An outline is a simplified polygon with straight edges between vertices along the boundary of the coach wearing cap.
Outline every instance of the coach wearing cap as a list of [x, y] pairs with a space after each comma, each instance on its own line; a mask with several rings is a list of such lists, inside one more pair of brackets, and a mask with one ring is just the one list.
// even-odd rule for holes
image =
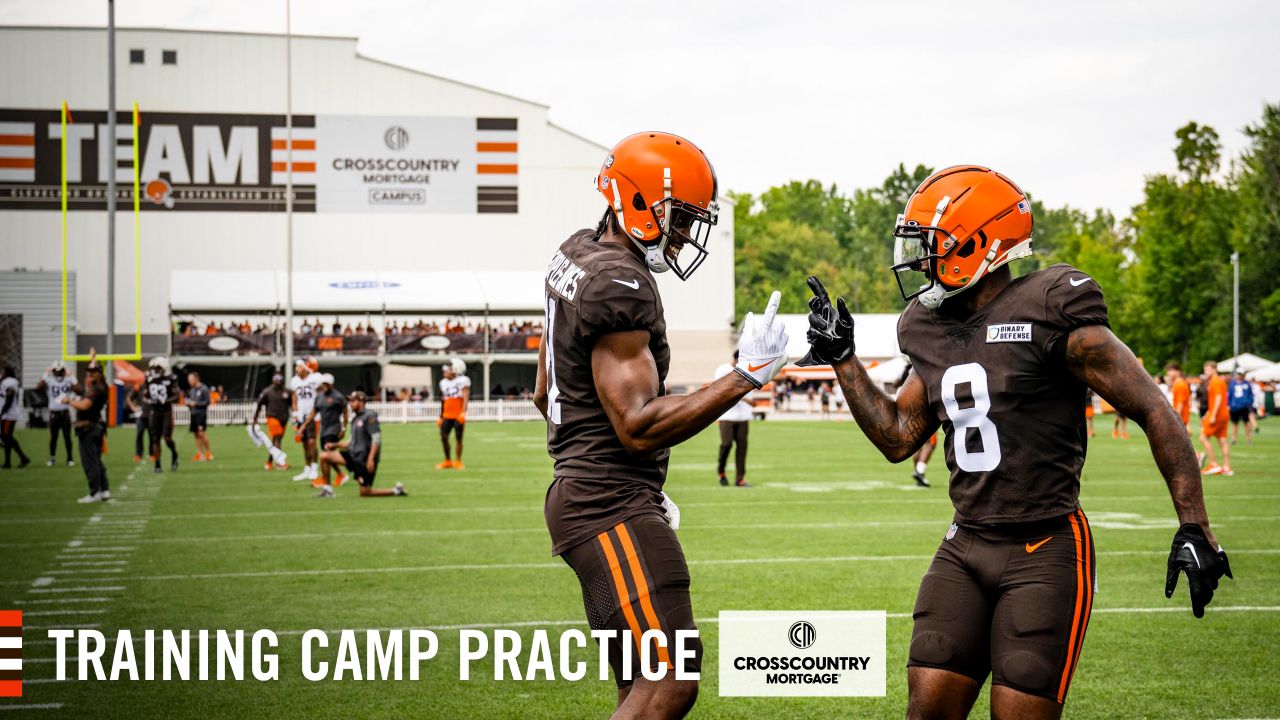
[[102, 365], [96, 360], [96, 352], [91, 349], [84, 387], [78, 397], [64, 397], [63, 402], [76, 410], [77, 414], [74, 426], [77, 436], [82, 467], [88, 481], [89, 493], [77, 501], [81, 503], [105, 502], [110, 500], [107, 472], [102, 459], [106, 428], [101, 414], [108, 400], [108, 390], [103, 377]]

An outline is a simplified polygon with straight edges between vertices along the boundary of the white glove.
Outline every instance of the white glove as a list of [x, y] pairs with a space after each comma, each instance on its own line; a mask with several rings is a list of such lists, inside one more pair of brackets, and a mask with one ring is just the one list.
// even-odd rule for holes
[[738, 348], [739, 358], [735, 371], [749, 379], [758, 389], [770, 382], [787, 362], [787, 352], [788, 336], [784, 325], [775, 321], [782, 293], [774, 290], [762, 318], [757, 321], [753, 313], [747, 313]]
[[662, 506], [670, 527], [674, 530], [678, 530], [680, 523], [680, 511], [677, 505], [667, 496], [665, 492], [662, 492]]

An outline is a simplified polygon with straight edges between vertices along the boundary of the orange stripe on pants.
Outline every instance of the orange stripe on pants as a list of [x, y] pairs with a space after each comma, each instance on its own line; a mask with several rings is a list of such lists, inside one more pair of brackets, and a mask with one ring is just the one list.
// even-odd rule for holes
[[608, 561], [618, 595], [620, 605], [633, 635], [638, 653], [641, 649], [641, 633], [638, 621], [634, 612], [618, 558], [606, 531], [597, 536]]
[[1075, 657], [1068, 683], [1073, 676], [1082, 653], [1082, 648], [1091, 614], [1093, 591], [1093, 577], [1096, 570], [1092, 567], [1091, 556], [1093, 551], [1091, 532], [1087, 520], [1081, 509], [1076, 511], [1082, 528], [1083, 548], [1082, 558], [1084, 565], [1085, 591], [1085, 604], [1081, 628], [1075, 651]]
[[1074, 538], [1076, 553], [1077, 592], [1066, 661], [1061, 678], [1057, 699], [1058, 703], [1063, 703], [1074, 665], [1077, 635], [1079, 630], [1079, 623], [1084, 602], [1084, 585], [1082, 551], [1082, 542], [1080, 528], [1074, 513], [1069, 518]]
[[[643, 613], [650, 629], [662, 629], [651, 602], [649, 590], [633, 544], [628, 532], [623, 524], [619, 523], [615, 528], [628, 561], [630, 567], [633, 580], [636, 586]], [[658, 650], [658, 661], [671, 667], [667, 648], [659, 645]]]

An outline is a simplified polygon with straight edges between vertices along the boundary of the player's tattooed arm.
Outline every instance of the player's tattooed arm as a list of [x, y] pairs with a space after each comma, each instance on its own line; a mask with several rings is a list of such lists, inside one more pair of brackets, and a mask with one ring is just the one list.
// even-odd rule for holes
[[1156, 463], [1167, 484], [1180, 522], [1200, 524], [1211, 544], [1218, 544], [1209, 527], [1198, 464], [1184, 425], [1130, 349], [1104, 325], [1090, 325], [1077, 328], [1070, 333], [1067, 344], [1067, 362], [1073, 374], [1119, 411], [1136, 422], [1146, 433]]
[[896, 463], [910, 457], [940, 425], [936, 415], [929, 411], [925, 385], [913, 371], [901, 388], [896, 399], [889, 396], [870, 378], [862, 364], [855, 356], [833, 365], [850, 411], [861, 429], [889, 461]]
[[551, 340], [544, 331], [539, 347], [535, 386], [533, 397], [533, 403], [545, 419], [548, 419], [548, 384], [546, 370], [546, 346]]
[[599, 338], [592, 350], [591, 361], [594, 384], [602, 404], [618, 437], [630, 453], [641, 454], [672, 447], [705, 429], [756, 386], [742, 374], [733, 371], [691, 394], [678, 396], [658, 396], [659, 382], [656, 363], [649, 349], [650, 333], [646, 330], [632, 330], [606, 334]]

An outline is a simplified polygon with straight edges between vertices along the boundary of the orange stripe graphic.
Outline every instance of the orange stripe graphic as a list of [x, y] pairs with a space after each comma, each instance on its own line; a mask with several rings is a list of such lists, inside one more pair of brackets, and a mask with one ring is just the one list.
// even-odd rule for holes
[[[615, 528], [628, 561], [633, 579], [636, 585], [643, 613], [650, 629], [663, 629], [658, 620], [650, 599], [650, 594], [644, 574], [628, 532], [623, 523], [619, 523]], [[671, 667], [667, 648], [659, 645], [658, 650], [658, 660], [669, 668]]]
[[476, 148], [478, 152], [517, 152], [517, 143], [513, 142], [477, 142]]
[[641, 633], [638, 621], [634, 612], [618, 558], [606, 531], [598, 535], [598, 539], [603, 548], [612, 573], [620, 604], [633, 636], [638, 653], [641, 647]]
[[7, 680], [5, 681], [0, 681], [0, 697], [22, 697], [22, 680]]
[[[299, 139], [295, 138], [293, 141], [293, 150], [315, 150], [317, 141], [309, 139]], [[283, 150], [287, 149], [287, 141], [284, 139], [274, 139], [271, 144], [272, 150]]]
[[[316, 166], [315, 162], [293, 162], [294, 172], [302, 173], [307, 172], [315, 172]], [[285, 172], [287, 168], [287, 162], [272, 162], [272, 168], [273, 172]]]
[[518, 170], [518, 164], [477, 164], [477, 174], [516, 174]]
[[1093, 552], [1093, 545], [1091, 529], [1082, 510], [1076, 510], [1081, 524], [1084, 546], [1083, 558], [1084, 564], [1084, 575], [1086, 586], [1086, 599], [1081, 630], [1076, 649], [1075, 660], [1071, 670], [1072, 679], [1082, 653], [1083, 644], [1091, 616], [1092, 600], [1094, 592], [1093, 577], [1096, 572], [1091, 559]]
[[[34, 136], [26, 135], [0, 134], [0, 146], [34, 146]], [[512, 148], [514, 151], [514, 143]]]
[[0, 610], [0, 626], [7, 627], [21, 626], [22, 622], [22, 611], [18, 610]]
[[1063, 703], [1074, 665], [1077, 633], [1083, 604], [1084, 582], [1082, 564], [1082, 543], [1080, 531], [1075, 515], [1070, 515], [1069, 519], [1074, 537], [1076, 554], [1077, 592], [1069, 642], [1067, 658], [1061, 678], [1057, 699], [1058, 703]]
[[34, 158], [0, 158], [0, 168], [13, 168], [30, 169], [34, 168]]

